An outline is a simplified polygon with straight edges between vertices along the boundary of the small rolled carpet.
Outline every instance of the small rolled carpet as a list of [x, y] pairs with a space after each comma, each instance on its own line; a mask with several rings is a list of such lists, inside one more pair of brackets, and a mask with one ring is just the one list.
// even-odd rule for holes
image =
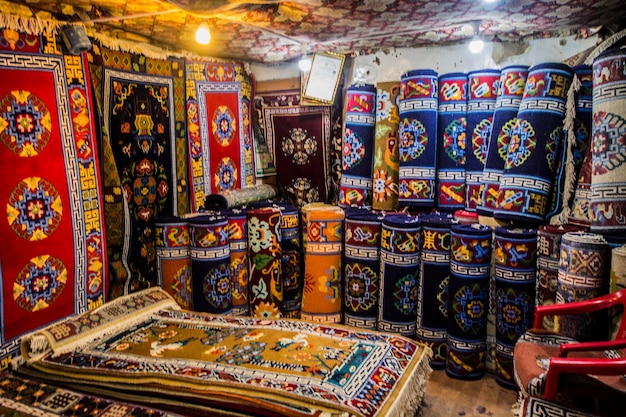
[[470, 211], [475, 211], [481, 203], [482, 188], [481, 181], [492, 130], [493, 115], [495, 110], [501, 71], [496, 69], [484, 69], [468, 73], [468, 84], [469, 90], [467, 104], [467, 148], [465, 166], [465, 185], [466, 189], [465, 208]]
[[492, 243], [492, 231], [490, 227], [477, 224], [471, 225], [452, 225], [450, 234], [450, 282], [448, 288], [448, 303], [449, 309], [447, 331], [447, 350], [446, 371], [447, 375], [461, 379], [474, 379], [481, 378], [485, 372], [485, 361], [487, 353], [486, 333], [489, 296], [489, 283]]
[[509, 138], [510, 140], [525, 87], [529, 67], [524, 65], [513, 65], [504, 67], [501, 71], [500, 82], [493, 115], [491, 134], [488, 145], [486, 158], [481, 179], [482, 187], [480, 202], [476, 209], [479, 214], [486, 216], [492, 216], [497, 205], [500, 183], [508, 150]]
[[598, 57], [593, 64], [594, 79], [593, 84], [592, 170], [590, 208], [591, 218], [590, 231], [595, 233], [608, 234], [623, 234], [626, 230], [626, 97], [623, 93], [626, 88], [626, 73], [620, 69], [626, 66], [626, 49], [618, 48], [606, 52]]
[[331, 108], [327, 106], [304, 106], [291, 105], [287, 106], [278, 106], [262, 107], [265, 132], [268, 147], [273, 157], [277, 175], [277, 179], [289, 197], [291, 202], [298, 207], [311, 202], [323, 202], [327, 201], [329, 191], [331, 170], [330, 163], [330, 152], [332, 133]]
[[280, 243], [282, 252], [281, 266], [281, 270], [283, 285], [283, 300], [282, 313], [284, 318], [300, 318], [302, 298], [303, 274], [301, 239], [301, 231], [300, 218], [298, 208], [289, 203], [281, 203], [276, 205], [280, 209], [281, 217], [280, 233], [281, 237]]
[[234, 208], [226, 211], [225, 214], [228, 220], [228, 234], [229, 240], [230, 262], [231, 293], [232, 303], [232, 315], [249, 315], [249, 273], [247, 219], [247, 209], [243, 208]]
[[342, 171], [340, 183], [339, 206], [344, 207], [354, 206], [371, 208], [372, 202], [373, 158], [374, 154], [376, 115], [376, 97], [377, 91], [375, 86], [370, 84], [363, 85], [351, 85], [346, 91], [344, 127], [342, 149]]
[[166, 291], [180, 304], [182, 308], [189, 309], [193, 308], [191, 263], [190, 252], [191, 241], [188, 220], [177, 216], [160, 216], [155, 219], [155, 244], [159, 285]]
[[513, 353], [515, 344], [521, 335], [533, 325], [535, 305], [535, 292], [537, 277], [537, 229], [529, 229], [497, 227], [494, 233], [495, 279], [496, 321], [496, 381], [503, 387], [515, 389], [513, 362]]
[[450, 227], [455, 222], [450, 214], [433, 213], [421, 215], [422, 225], [421, 253], [419, 271], [416, 340], [428, 345], [433, 351], [431, 366], [437, 370], [445, 367], [447, 352], [446, 342], [448, 321], [448, 289], [450, 274]]
[[189, 227], [191, 242], [190, 254], [192, 278], [193, 310], [218, 314], [229, 314], [232, 309], [232, 299], [230, 279], [230, 254], [228, 234], [228, 218], [216, 212], [189, 218]]
[[276, 187], [270, 184], [259, 184], [249, 187], [232, 190], [226, 190], [220, 193], [212, 194], [207, 195], [204, 202], [204, 210], [224, 210], [241, 207], [249, 203], [256, 202], [265, 201], [276, 197], [277, 193]]
[[466, 136], [466, 120], [468, 79], [466, 73], [448, 73], [439, 76], [438, 118], [437, 123], [437, 168], [436, 172], [437, 196], [436, 205], [439, 210], [446, 211], [453, 211], [465, 207], [465, 199], [466, 195], [465, 186]]
[[324, 204], [313, 204], [302, 207], [302, 217], [303, 227], [305, 231], [303, 235], [304, 263], [304, 285], [302, 299], [301, 318], [305, 320], [328, 323], [342, 323], [342, 284], [343, 268], [342, 263], [343, 251], [344, 221], [345, 215], [344, 210], [336, 206]]
[[[560, 226], [552, 225], [543, 225], [538, 228], [537, 234], [538, 238], [537, 267], [538, 275], [536, 297], [536, 306], [550, 305], [554, 304], [556, 300], [556, 295], [561, 245], [562, 236], [566, 233], [578, 231], [582, 231], [582, 228], [574, 225], [564, 225]], [[554, 321], [552, 316], [545, 316], [543, 324], [543, 328], [554, 331]]]
[[25, 362], [20, 368], [41, 378], [59, 379], [91, 391], [99, 390], [133, 399], [174, 401], [178, 412], [188, 415], [216, 416], [212, 411], [218, 406], [224, 414], [233, 411], [235, 415], [287, 417], [336, 416], [368, 417], [413, 416], [419, 410], [431, 372], [428, 362], [429, 348], [400, 335], [297, 320], [238, 317], [182, 310], [161, 288], [153, 288], [116, 299], [89, 315], [73, 316], [29, 336], [22, 344]]
[[361, 328], [373, 330], [377, 328], [377, 320], [380, 303], [380, 240], [383, 215], [367, 209], [353, 209], [346, 209], [345, 215], [344, 236], [344, 292], [343, 296], [344, 306], [344, 324]]
[[576, 115], [574, 121], [574, 132], [577, 140], [586, 138], [586, 147], [581, 158], [580, 165], [575, 167], [575, 171], [577, 180], [571, 203], [570, 201], [569, 223], [585, 227], [589, 227], [591, 218], [590, 207], [593, 151], [592, 142], [593, 116], [592, 110], [593, 102], [593, 70], [587, 72], [575, 67], [574, 69], [580, 81], [580, 87], [576, 97]]
[[543, 223], [550, 208], [550, 201], [557, 164], [557, 152], [563, 139], [563, 124], [565, 116], [567, 94], [574, 75], [573, 71], [569, 66], [558, 63], [545, 63], [530, 67], [523, 97], [521, 101], [515, 125], [511, 132], [503, 174], [501, 178], [499, 195], [494, 217], [503, 220], [532, 224]]
[[284, 293], [282, 274], [281, 221], [281, 212], [278, 207], [266, 207], [252, 208], [247, 211], [248, 253], [250, 267], [249, 280], [249, 294], [250, 314], [254, 317], [268, 317], [277, 318], [282, 316]]
[[[585, 232], [571, 232], [562, 235], [559, 264], [556, 299], [557, 304], [588, 300], [607, 293], [609, 286], [609, 275], [610, 251], [607, 243], [603, 236], [598, 234]], [[606, 312], [599, 313], [562, 316], [555, 317], [555, 330], [562, 335], [570, 337], [580, 341], [605, 340], [608, 336], [607, 319]]]
[[406, 214], [386, 214], [382, 220], [381, 231], [380, 254], [380, 301], [378, 313], [377, 330], [382, 331], [396, 333], [409, 337], [415, 337], [416, 327], [420, 257], [421, 247], [421, 219], [417, 216]]
[[421, 69], [416, 69], [401, 75], [401, 89], [399, 103], [400, 129], [399, 156], [399, 194], [398, 201], [400, 205], [424, 207], [434, 207], [435, 201], [437, 142], [438, 80], [438, 74], [435, 70]]
[[400, 82], [381, 82], [376, 85], [377, 94], [376, 99], [376, 118], [373, 169], [373, 183], [372, 208], [376, 210], [393, 210], [397, 208], [398, 200], [398, 169], [399, 113], [398, 104], [400, 89]]

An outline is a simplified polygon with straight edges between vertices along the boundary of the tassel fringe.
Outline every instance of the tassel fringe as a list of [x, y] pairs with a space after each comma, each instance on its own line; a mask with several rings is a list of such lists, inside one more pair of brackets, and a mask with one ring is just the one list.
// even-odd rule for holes
[[563, 168], [565, 172], [564, 187], [562, 208], [560, 212], [550, 218], [549, 223], [552, 225], [564, 225], [568, 222], [571, 212], [570, 203], [574, 194], [577, 183], [577, 179], [575, 173], [575, 164], [573, 150], [576, 146], [576, 135], [574, 122], [576, 117], [576, 94], [580, 89], [582, 85], [578, 77], [574, 74], [573, 81], [568, 91], [566, 107], [566, 113], [564, 121], [564, 130], [567, 134], [565, 148], [566, 156]]
[[32, 18], [21, 16], [2, 14], [0, 14], [0, 27], [10, 29], [31, 35], [48, 34], [55, 34], [58, 30], [58, 28], [68, 23], [54, 20], [47, 20], [36, 18]]

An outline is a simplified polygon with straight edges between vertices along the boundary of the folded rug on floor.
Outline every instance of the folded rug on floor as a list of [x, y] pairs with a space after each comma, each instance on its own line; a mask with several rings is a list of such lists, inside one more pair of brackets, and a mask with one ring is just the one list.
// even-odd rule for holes
[[360, 330], [338, 325], [328, 325], [289, 319], [269, 319], [220, 315], [182, 310], [171, 296], [159, 288], [151, 288], [113, 300], [92, 311], [71, 317], [24, 337], [21, 349], [25, 362], [16, 371], [47, 382], [58, 381], [114, 396], [140, 402], [149, 402], [155, 396], [178, 403], [177, 410], [181, 413], [215, 409], [218, 405], [225, 411], [247, 412], [253, 415], [296, 416], [314, 415], [379, 416], [413, 415], [420, 405], [431, 371], [428, 361], [431, 352], [429, 348], [410, 339], [391, 334]]

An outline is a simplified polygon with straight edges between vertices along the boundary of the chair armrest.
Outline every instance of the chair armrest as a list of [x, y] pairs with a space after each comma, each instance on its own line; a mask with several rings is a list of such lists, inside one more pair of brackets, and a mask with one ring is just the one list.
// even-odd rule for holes
[[626, 340], [622, 339], [621, 340], [601, 341], [584, 342], [570, 343], [564, 343], [560, 345], [560, 357], [567, 357], [568, 353], [573, 352], [596, 351], [601, 351], [615, 349], [619, 349], [626, 348]]
[[619, 291], [591, 299], [561, 304], [544, 305], [535, 307], [535, 315], [533, 324], [533, 328], [540, 329], [543, 327], [543, 321], [545, 316], [560, 315], [573, 315], [593, 312], [605, 309], [620, 304], [626, 304], [626, 291]]
[[554, 401], [556, 396], [559, 376], [563, 373], [601, 375], [622, 375], [626, 374], [626, 358], [611, 359], [583, 358], [551, 358], [545, 381], [544, 396], [547, 400]]

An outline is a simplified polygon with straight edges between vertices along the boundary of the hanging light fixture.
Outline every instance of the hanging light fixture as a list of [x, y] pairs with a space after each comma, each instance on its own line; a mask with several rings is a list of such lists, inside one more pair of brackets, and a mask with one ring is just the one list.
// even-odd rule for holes
[[480, 22], [471, 22], [469, 25], [471, 26], [473, 34], [473, 38], [468, 45], [469, 51], [474, 54], [480, 53], [484, 47], [484, 41], [480, 38], [479, 34], [480, 28]]
[[198, 27], [196, 31], [195, 36], [196, 40], [199, 44], [206, 45], [210, 42], [211, 36], [208, 23], [206, 21], [202, 21]]

